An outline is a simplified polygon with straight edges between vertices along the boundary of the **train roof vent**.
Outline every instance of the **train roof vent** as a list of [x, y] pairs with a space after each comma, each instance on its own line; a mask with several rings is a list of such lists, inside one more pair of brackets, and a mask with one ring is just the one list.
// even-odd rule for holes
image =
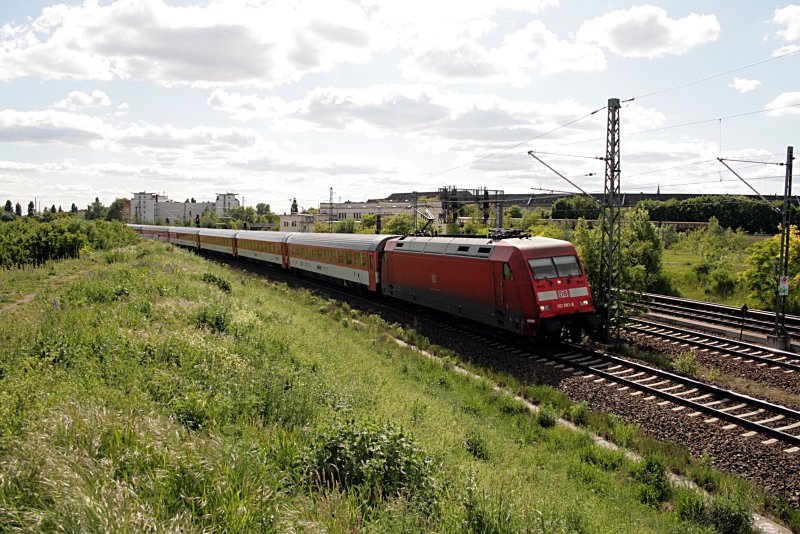
[[481, 254], [487, 254], [491, 253], [492, 248], [490, 247], [479, 247], [478, 249], [478, 253]]
[[401, 248], [405, 245], [404, 244], [403, 242], [399, 242], [396, 244], [396, 248]]
[[457, 252], [468, 252], [470, 247], [468, 246], [458, 246], [457, 250], [459, 251]]

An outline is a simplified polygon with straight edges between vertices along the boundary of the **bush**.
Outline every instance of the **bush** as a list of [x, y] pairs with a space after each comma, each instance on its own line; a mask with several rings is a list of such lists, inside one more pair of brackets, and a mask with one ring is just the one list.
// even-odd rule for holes
[[649, 505], [655, 505], [668, 499], [671, 495], [671, 491], [665, 467], [661, 458], [656, 455], [650, 454], [639, 464], [635, 468], [632, 473], [634, 479], [642, 483], [639, 490], [640, 501]]
[[205, 327], [216, 333], [225, 333], [229, 330], [231, 323], [231, 315], [228, 309], [216, 304], [213, 304], [202, 307], [195, 316], [195, 323], [198, 328]]
[[673, 362], [673, 367], [675, 371], [688, 376], [695, 376], [698, 374], [699, 368], [695, 351], [691, 350], [680, 353]]
[[675, 497], [675, 512], [681, 520], [698, 523], [702, 521], [705, 513], [705, 506], [702, 495], [692, 489], [686, 488], [682, 488], [677, 490]]
[[754, 507], [751, 496], [747, 490], [741, 487], [737, 487], [732, 490], [715, 495], [708, 513], [710, 522], [721, 532], [734, 534], [751, 532], [751, 526]]
[[589, 421], [589, 415], [590, 415], [587, 402], [583, 401], [569, 407], [569, 417], [572, 422], [577, 425], [581, 426], [586, 425]]
[[558, 418], [557, 414], [555, 410], [550, 404], [545, 404], [540, 406], [536, 417], [538, 424], [542, 427], [547, 428], [554, 427], [556, 423]]
[[432, 503], [436, 487], [431, 461], [428, 456], [405, 431], [391, 423], [359, 422], [349, 419], [328, 425], [319, 432], [310, 447], [304, 454], [302, 460], [305, 479], [311, 483], [344, 489], [363, 489], [373, 505], [386, 497], [402, 495]]
[[588, 463], [599, 467], [607, 471], [616, 471], [623, 465], [624, 456], [622, 452], [618, 450], [613, 450], [594, 445], [589, 445], [580, 450], [579, 454], [582, 462]]
[[231, 286], [229, 282], [221, 277], [212, 273], [207, 272], [203, 274], [202, 279], [205, 282], [210, 284], [215, 285], [221, 290], [226, 293], [231, 293]]
[[488, 444], [484, 436], [476, 429], [472, 429], [467, 436], [464, 443], [467, 451], [475, 458], [481, 460], [486, 460], [490, 457]]

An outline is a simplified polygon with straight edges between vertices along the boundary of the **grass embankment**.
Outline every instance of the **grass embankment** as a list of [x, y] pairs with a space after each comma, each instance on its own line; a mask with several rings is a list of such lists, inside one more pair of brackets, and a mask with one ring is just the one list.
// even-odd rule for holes
[[[664, 532], [712, 530], [693, 522], [698, 519], [722, 525], [746, 509], [727, 497], [706, 507], [693, 492], [668, 490], [658, 460], [637, 466], [618, 453], [596, 447], [588, 434], [555, 426], [552, 407], [533, 417], [520, 403], [493, 390], [491, 381], [477, 381], [395, 343], [386, 333], [392, 329], [377, 318], [359, 316], [327, 300], [254, 276], [233, 272], [165, 244], [146, 242], [118, 251], [98, 253], [44, 267], [56, 273], [45, 280], [39, 270], [0, 273], [1, 284], [37, 284], [37, 298], [0, 316], [0, 531], [296, 531], [473, 532]], [[591, 419], [579, 405], [572, 415], [583, 422]]]
[[724, 252], [724, 276], [729, 277], [730, 283], [723, 291], [715, 290], [714, 283], [715, 272], [707, 273], [698, 272], [704, 263], [709, 264], [708, 253], [704, 256], [699, 247], [693, 247], [688, 239], [665, 249], [663, 253], [662, 262], [664, 273], [680, 296], [691, 299], [714, 302], [740, 307], [748, 301], [748, 290], [738, 277], [748, 268], [747, 259], [749, 252], [747, 248], [764, 238], [749, 236], [741, 236], [740, 240], [733, 243]]

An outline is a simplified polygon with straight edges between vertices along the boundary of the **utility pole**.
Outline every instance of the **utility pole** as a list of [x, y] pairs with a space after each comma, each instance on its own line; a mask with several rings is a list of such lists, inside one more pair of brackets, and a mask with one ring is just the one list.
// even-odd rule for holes
[[417, 221], [418, 199], [418, 194], [415, 190], [412, 194], [413, 202], [412, 208], [413, 218], [413, 226], [415, 232], [417, 229]]
[[606, 153], [605, 157], [606, 167], [603, 205], [602, 210], [601, 273], [602, 292], [607, 300], [603, 311], [604, 334], [607, 342], [614, 342], [618, 340], [621, 320], [621, 221], [620, 157], [619, 144], [620, 126], [619, 121], [620, 99], [612, 98], [608, 100], [607, 136]]
[[329, 189], [329, 196], [328, 217], [328, 221], [329, 231], [332, 232], [333, 228], [333, 211], [334, 191], [331, 186]]
[[716, 158], [721, 163], [749, 188], [759, 196], [764, 203], [782, 215], [780, 252], [777, 273], [775, 314], [775, 324], [771, 333], [767, 335], [767, 344], [772, 347], [788, 350], [790, 343], [790, 339], [785, 327], [785, 316], [786, 300], [789, 293], [789, 284], [788, 271], [791, 216], [791, 208], [790, 204], [791, 198], [793, 147], [788, 145], [786, 162], [778, 164], [745, 160], [728, 160], [737, 162], [785, 165], [786, 169], [783, 208], [775, 208], [768, 200], [726, 163], [726, 159]]
[[778, 279], [776, 289], [775, 322], [771, 342], [780, 347], [788, 347], [789, 337], [785, 327], [785, 318], [786, 302], [789, 291], [789, 284], [788, 273], [791, 215], [790, 201], [791, 197], [792, 177], [793, 147], [788, 145], [785, 167], [786, 167], [784, 196], [782, 214], [781, 241], [778, 271]]

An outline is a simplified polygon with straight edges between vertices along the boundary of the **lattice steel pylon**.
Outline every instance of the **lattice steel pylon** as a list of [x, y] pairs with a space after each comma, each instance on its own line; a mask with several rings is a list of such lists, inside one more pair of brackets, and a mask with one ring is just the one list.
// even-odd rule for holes
[[[787, 147], [784, 201], [782, 211], [781, 241], [778, 270], [778, 282], [776, 294], [775, 317], [775, 323], [772, 335], [788, 344], [789, 335], [785, 327], [786, 302], [788, 294], [788, 271], [790, 242], [791, 210], [790, 201], [791, 201], [793, 157], [793, 146]], [[786, 285], [783, 289], [781, 280], [786, 280]]]
[[601, 263], [600, 279], [603, 286], [600, 293], [606, 298], [602, 311], [604, 333], [606, 341], [613, 342], [618, 340], [622, 317], [621, 286], [621, 218], [620, 161], [620, 127], [619, 120], [620, 100], [612, 97], [608, 100], [607, 139], [605, 160], [606, 167], [602, 216]]

